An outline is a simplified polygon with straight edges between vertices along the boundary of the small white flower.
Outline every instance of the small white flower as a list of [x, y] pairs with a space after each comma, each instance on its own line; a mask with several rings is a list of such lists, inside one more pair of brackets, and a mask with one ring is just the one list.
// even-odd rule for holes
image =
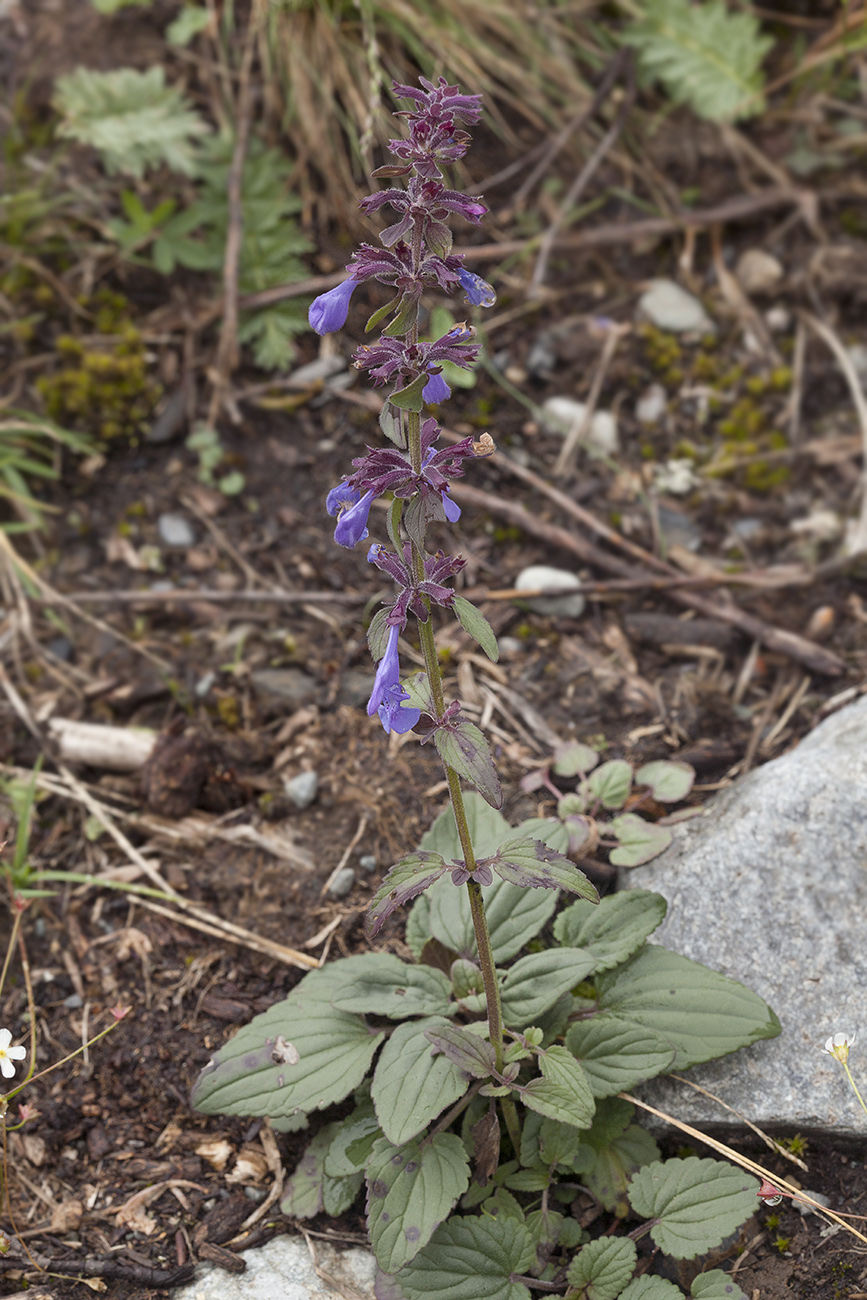
[[9, 1079], [13, 1078], [15, 1073], [15, 1066], [14, 1062], [22, 1060], [26, 1057], [26, 1049], [22, 1046], [10, 1046], [12, 1035], [8, 1029], [2, 1028], [0, 1032], [0, 1072], [4, 1078]]
[[855, 1040], [855, 1033], [848, 1034], [840, 1032], [827, 1039], [823, 1050], [842, 1063], [848, 1063], [849, 1049]]

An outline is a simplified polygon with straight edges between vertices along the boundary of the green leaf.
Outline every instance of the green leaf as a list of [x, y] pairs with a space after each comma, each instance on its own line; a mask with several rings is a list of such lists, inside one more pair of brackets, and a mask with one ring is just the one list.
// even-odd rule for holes
[[388, 400], [391, 404], [399, 409], [420, 413], [424, 406], [422, 392], [428, 381], [429, 377], [426, 372], [419, 375], [409, 384], [388, 394]]
[[622, 40], [636, 49], [640, 70], [646, 78], [660, 80], [674, 103], [687, 103], [698, 116], [713, 121], [729, 121], [764, 111], [762, 62], [774, 43], [771, 37], [762, 35], [758, 21], [752, 14], [731, 12], [724, 0], [707, 0], [696, 6], [685, 0], [644, 0], [642, 17], [623, 33]]
[[366, 322], [364, 332], [367, 333], [374, 329], [392, 310], [396, 308], [400, 300], [400, 295], [397, 296], [372, 313]]
[[628, 1191], [629, 1201], [636, 1213], [655, 1220], [649, 1234], [660, 1249], [678, 1259], [691, 1259], [716, 1247], [755, 1212], [758, 1180], [750, 1174], [728, 1163], [706, 1158], [689, 1157], [655, 1162], [642, 1168], [631, 1180]]
[[499, 655], [499, 649], [496, 636], [490, 624], [483, 614], [472, 603], [462, 596], [455, 595], [452, 608], [465, 632], [477, 642], [490, 660], [497, 662]]
[[322, 1192], [323, 1210], [328, 1216], [336, 1217], [349, 1210], [356, 1198], [361, 1188], [364, 1177], [363, 1171], [359, 1170], [350, 1176], [335, 1178], [329, 1176], [326, 1171], [323, 1179]]
[[605, 1208], [624, 1219], [630, 1211], [627, 1196], [630, 1176], [652, 1161], [658, 1159], [659, 1151], [655, 1140], [645, 1129], [632, 1123], [608, 1145], [597, 1150], [596, 1158], [592, 1166], [583, 1176], [582, 1180], [589, 1190]]
[[332, 1005], [339, 1010], [364, 1014], [376, 1014], [392, 1019], [406, 1019], [412, 1016], [449, 1014], [451, 983], [444, 973], [429, 966], [408, 964], [392, 954], [381, 953], [378, 968], [367, 976], [355, 976], [336, 988], [332, 996]]
[[183, 47], [189, 44], [194, 37], [207, 28], [210, 22], [210, 16], [207, 9], [201, 6], [188, 4], [183, 6], [177, 16], [166, 30], [166, 38], [169, 44], [178, 47]]
[[361, 1154], [365, 1139], [369, 1139], [369, 1148], [381, 1134], [371, 1103], [365, 1103], [339, 1125], [326, 1154], [324, 1164], [324, 1172], [332, 1178], [348, 1177], [363, 1169], [369, 1155], [369, 1149]]
[[580, 983], [593, 968], [593, 961], [589, 954], [572, 949], [549, 949], [520, 959], [507, 971], [501, 987], [501, 997], [504, 1022], [507, 1026], [523, 1028], [533, 1023], [535, 1017], [540, 1016], [564, 994]]
[[387, 646], [389, 630], [386, 620], [390, 611], [386, 609], [380, 609], [374, 614], [367, 631], [368, 646], [372, 658], [376, 664], [384, 656]]
[[582, 872], [567, 858], [549, 848], [540, 840], [521, 838], [512, 840], [501, 846], [495, 856], [479, 860], [488, 864], [503, 879], [512, 884], [525, 888], [563, 888], [573, 893], [581, 895], [592, 903], [597, 902], [599, 897], [597, 890]]
[[578, 1289], [580, 1300], [616, 1300], [624, 1287], [633, 1276], [637, 1261], [637, 1250], [634, 1242], [627, 1237], [602, 1237], [585, 1245], [570, 1264], [567, 1273], [567, 1280], [570, 1286]]
[[597, 977], [598, 1006], [624, 1022], [650, 1028], [674, 1045], [677, 1053], [672, 1068], [679, 1070], [731, 1053], [758, 1040], [778, 1036], [781, 1027], [778, 1018], [762, 999], [739, 983], [682, 956], [656, 946], [645, 946], [624, 965]]
[[407, 1300], [530, 1300], [530, 1292], [524, 1284], [512, 1281], [512, 1274], [524, 1274], [536, 1261], [535, 1246], [525, 1224], [509, 1219], [466, 1217], [451, 1217], [438, 1228], [430, 1242], [400, 1273], [399, 1286]]
[[[401, 538], [400, 525], [404, 502], [404, 498], [394, 497], [387, 511], [386, 520], [388, 534], [395, 551], [399, 556], [403, 554], [403, 543]], [[384, 610], [383, 613], [387, 616], [390, 610]], [[377, 659], [383, 656], [379, 655]]]
[[531, 818], [519, 824], [516, 828], [517, 834], [539, 840], [553, 851], [559, 854], [568, 854], [570, 839], [570, 830], [557, 818]]
[[683, 1300], [683, 1292], [674, 1284], [659, 1277], [645, 1275], [630, 1282], [620, 1296], [619, 1300]]
[[675, 1056], [674, 1046], [650, 1029], [626, 1025], [603, 1014], [589, 1020], [576, 1022], [567, 1033], [566, 1046], [581, 1063], [588, 1077], [593, 1094], [598, 1098], [613, 1096], [670, 1069]]
[[605, 808], [610, 810], [622, 807], [627, 798], [632, 784], [633, 770], [630, 764], [623, 760], [610, 760], [596, 769], [579, 787], [579, 795], [586, 790], [593, 798], [600, 801]]
[[129, 67], [102, 73], [81, 67], [57, 80], [54, 102], [62, 120], [57, 133], [98, 149], [108, 173], [121, 172], [141, 178], [146, 169], [164, 164], [174, 171], [189, 175], [196, 170], [195, 140], [208, 133], [207, 125], [177, 89], [166, 86], [163, 66], [155, 65], [141, 72]]
[[523, 1120], [521, 1128], [521, 1144], [520, 1157], [522, 1166], [531, 1167], [540, 1163], [550, 1168], [561, 1164], [571, 1167], [585, 1134], [578, 1131], [571, 1125], [547, 1118], [532, 1110]]
[[[194, 1108], [206, 1113], [280, 1117], [321, 1109], [346, 1097], [362, 1081], [385, 1034], [372, 1030], [360, 1017], [333, 1009], [322, 998], [301, 992], [304, 981], [289, 997], [259, 1015], [216, 1052], [195, 1083], [191, 1097]], [[270, 1057], [280, 1035], [295, 1046], [299, 1058], [296, 1064], [274, 1063]]]
[[595, 906], [583, 900], [576, 902], [558, 916], [554, 924], [554, 933], [557, 941], [565, 946], [582, 948], [594, 956], [596, 973], [620, 964], [633, 954], [665, 918], [667, 903], [660, 895], [647, 891], [630, 889], [604, 898]]
[[485, 799], [493, 808], [498, 809], [502, 806], [503, 796], [489, 744], [480, 729], [466, 719], [459, 718], [445, 726], [438, 727], [434, 734], [434, 742], [442, 760], [460, 776], [474, 784]]
[[730, 1275], [720, 1269], [714, 1269], [700, 1274], [693, 1280], [690, 1293], [694, 1300], [748, 1300], [747, 1296], [737, 1285], [733, 1284]]
[[429, 1028], [425, 1032], [429, 1041], [462, 1071], [474, 1078], [483, 1079], [489, 1077], [495, 1068], [495, 1054], [492, 1045], [478, 1035], [456, 1026], [451, 1025], [443, 1029], [436, 1030]]
[[672, 834], [667, 828], [647, 821], [633, 813], [624, 813], [612, 819], [608, 828], [620, 842], [620, 847], [610, 851], [610, 860], [613, 865], [631, 867], [643, 864], [662, 853], [671, 844]]
[[402, 1023], [391, 1035], [378, 1061], [371, 1090], [371, 1094], [382, 1130], [388, 1140], [399, 1146], [415, 1137], [432, 1121], [466, 1092], [469, 1083], [462, 1071], [445, 1056], [437, 1053], [424, 1031], [448, 1028], [450, 1023], [442, 1017], [430, 1017], [422, 1020]]
[[370, 937], [375, 937], [388, 917], [398, 908], [404, 905], [439, 879], [448, 870], [440, 854], [419, 850], [402, 860], [389, 870], [371, 901], [368, 908], [366, 928]]
[[695, 769], [687, 763], [665, 760], [659, 760], [644, 765], [635, 772], [636, 784], [649, 786], [654, 798], [663, 803], [673, 803], [684, 799], [691, 789], [695, 779]]
[[376, 1142], [367, 1165], [368, 1197], [368, 1229], [373, 1250], [380, 1268], [386, 1273], [393, 1274], [402, 1268], [426, 1246], [437, 1227], [448, 1215], [469, 1184], [469, 1158], [462, 1142], [456, 1135], [441, 1133], [429, 1139], [396, 1146], [382, 1138]]
[[323, 1127], [307, 1147], [294, 1172], [287, 1181], [281, 1204], [282, 1212], [294, 1218], [309, 1218], [319, 1213], [323, 1207], [324, 1162], [331, 1143], [340, 1126], [335, 1122]]
[[397, 410], [392, 410], [387, 399], [385, 400], [381, 409], [378, 419], [381, 430], [388, 439], [399, 447], [403, 449], [406, 445], [402, 424], [402, 418]]
[[599, 753], [591, 747], [576, 741], [570, 741], [558, 747], [555, 752], [552, 771], [557, 775], [563, 777], [569, 777], [590, 772], [597, 764], [599, 760]]
[[539, 1061], [542, 1077], [532, 1079], [519, 1090], [521, 1099], [528, 1108], [550, 1119], [581, 1129], [589, 1128], [593, 1119], [595, 1103], [584, 1071], [572, 1055], [563, 1047], [553, 1046], [540, 1056]]
[[[476, 793], [468, 792], [464, 797], [467, 822], [475, 854], [482, 857], [495, 853], [500, 845], [512, 832], [508, 822], [499, 812], [493, 809]], [[464, 856], [450, 804], [437, 817], [420, 842], [420, 849], [438, 852], [447, 860], [458, 860]]]

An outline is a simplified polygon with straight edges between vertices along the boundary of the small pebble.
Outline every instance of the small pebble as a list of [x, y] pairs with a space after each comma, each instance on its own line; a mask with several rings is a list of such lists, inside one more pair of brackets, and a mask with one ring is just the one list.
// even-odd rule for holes
[[346, 897], [351, 891], [354, 885], [356, 877], [355, 872], [351, 867], [346, 867], [339, 872], [333, 882], [328, 892], [329, 896], [335, 899], [340, 899]]
[[660, 384], [652, 384], [641, 395], [637, 401], [635, 411], [636, 417], [641, 423], [654, 426], [665, 412], [667, 401], [667, 395], [665, 389]]
[[83, 1000], [79, 994], [73, 993], [63, 1000], [63, 1006], [68, 1009], [72, 1010], [81, 1008], [83, 1004]]
[[73, 657], [73, 646], [71, 640], [67, 637], [62, 635], [50, 640], [46, 645], [46, 649], [59, 660], [66, 662], [70, 662]]
[[376, 870], [378, 865], [378, 861], [375, 855], [369, 854], [365, 854], [359, 858], [359, 866], [364, 870], [368, 872], [372, 872]]
[[[820, 1192], [807, 1189], [802, 1189], [804, 1195], [809, 1197], [825, 1208], [830, 1208], [831, 1204], [830, 1198], [824, 1194]], [[797, 1210], [803, 1217], [816, 1212], [811, 1205], [804, 1203], [793, 1197], [792, 1202], [793, 1208]]]
[[[584, 420], [587, 408], [586, 404], [566, 396], [553, 396], [544, 402], [542, 408], [544, 425], [548, 432], [566, 437], [574, 426], [579, 424]], [[617, 423], [613, 415], [606, 411], [595, 411], [592, 417], [589, 428], [583, 436], [582, 442], [593, 447], [602, 454], [610, 456], [616, 455], [620, 447]]]
[[519, 654], [524, 649], [524, 643], [516, 637], [506, 636], [500, 636], [498, 640], [500, 656]]
[[785, 333], [789, 330], [792, 320], [791, 312], [786, 308], [780, 305], [778, 305], [768, 309], [764, 318], [767, 325], [772, 333], [781, 334]]
[[550, 376], [556, 366], [557, 358], [551, 346], [549, 333], [542, 333], [537, 338], [530, 349], [526, 359], [527, 370], [533, 378], [544, 380]]
[[318, 792], [319, 784], [318, 774], [314, 771], [305, 771], [284, 782], [284, 790], [286, 795], [295, 805], [300, 810], [306, 809], [313, 803]]
[[251, 1186], [244, 1187], [244, 1195], [252, 1201], [257, 1203], [262, 1201], [267, 1194], [265, 1189]]
[[683, 513], [678, 509], [671, 508], [660, 502], [657, 507], [657, 516], [659, 528], [668, 546], [679, 546], [695, 554], [700, 548], [702, 539], [701, 534], [689, 516]]
[[190, 548], [195, 542], [196, 538], [192, 527], [186, 517], [177, 513], [165, 513], [160, 515], [157, 521], [158, 532], [161, 540], [167, 546], [178, 548]]
[[689, 333], [710, 334], [716, 332], [716, 328], [700, 301], [671, 280], [660, 278], [652, 281], [638, 303], [638, 315], [664, 331], [675, 333]]
[[336, 355], [322, 356], [292, 372], [289, 381], [293, 387], [302, 388], [308, 384], [312, 385], [321, 381], [326, 381], [346, 369], [346, 363], [343, 357]]
[[198, 680], [194, 688], [195, 694], [198, 698], [204, 698], [209, 694], [216, 680], [217, 676], [216, 672], [210, 671]]
[[735, 275], [742, 289], [749, 295], [769, 293], [783, 278], [784, 268], [777, 258], [759, 248], [751, 248], [743, 252], [738, 259], [735, 269]]
[[[573, 587], [581, 582], [580, 577], [574, 573], [544, 565], [526, 567], [518, 576], [514, 586], [519, 590], [558, 589]], [[545, 616], [579, 618], [583, 612], [586, 604], [585, 598], [579, 591], [563, 596], [551, 596], [527, 598], [526, 603], [531, 610]]]
[[682, 459], [670, 459], [663, 464], [654, 467], [654, 486], [657, 492], [672, 495], [687, 495], [700, 485], [700, 481], [695, 474], [692, 461], [686, 457]]

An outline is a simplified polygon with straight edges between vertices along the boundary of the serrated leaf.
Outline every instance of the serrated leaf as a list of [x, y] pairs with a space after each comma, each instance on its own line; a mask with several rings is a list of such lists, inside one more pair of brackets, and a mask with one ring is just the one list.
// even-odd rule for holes
[[[463, 796], [468, 827], [476, 857], [483, 857], [493, 854], [512, 832], [508, 822], [499, 812], [493, 809], [476, 793], [468, 792]], [[437, 817], [420, 842], [421, 849], [439, 853], [448, 861], [462, 858], [463, 852], [450, 804]]]
[[429, 966], [407, 964], [395, 955], [383, 953], [381, 964], [368, 976], [355, 976], [336, 988], [332, 995], [332, 1005], [340, 1010], [364, 1014], [376, 1014], [392, 1019], [405, 1019], [415, 1016], [447, 1014], [450, 1006], [451, 983], [444, 973]]
[[449, 1026], [441, 1029], [428, 1029], [424, 1032], [429, 1041], [462, 1071], [474, 1078], [487, 1078], [495, 1068], [495, 1052], [491, 1044], [477, 1035], [455, 1026]]
[[507, 971], [501, 987], [501, 998], [504, 1024], [524, 1029], [549, 1008], [565, 993], [581, 982], [592, 969], [594, 960], [586, 953], [569, 949], [548, 949], [539, 953], [534, 953], [520, 959]]
[[341, 1215], [350, 1209], [360, 1190], [364, 1179], [364, 1171], [360, 1170], [350, 1175], [343, 1177], [332, 1177], [325, 1173], [323, 1180], [322, 1191], [323, 1211], [328, 1215], [334, 1217]]
[[561, 1164], [571, 1166], [582, 1141], [586, 1135], [570, 1125], [547, 1118], [532, 1110], [524, 1118], [521, 1128], [521, 1140], [520, 1159], [523, 1166], [530, 1167], [540, 1162], [548, 1168]]
[[599, 760], [599, 753], [591, 747], [576, 741], [570, 741], [556, 748], [552, 771], [558, 776], [569, 777], [590, 772], [597, 764]]
[[655, 799], [663, 803], [673, 803], [684, 799], [691, 789], [695, 779], [695, 769], [688, 763], [666, 760], [660, 760], [645, 764], [635, 772], [635, 782], [640, 785], [647, 785]]
[[589, 1128], [593, 1119], [595, 1104], [586, 1075], [577, 1061], [564, 1047], [552, 1046], [538, 1060], [543, 1077], [532, 1079], [520, 1091], [521, 1099], [527, 1107], [546, 1117], [579, 1129]]
[[683, 1300], [683, 1292], [674, 1284], [660, 1277], [645, 1275], [630, 1282], [620, 1296], [619, 1300]]
[[632, 784], [633, 772], [631, 765], [624, 760], [609, 760], [594, 771], [579, 786], [578, 792], [580, 796], [586, 791], [592, 798], [601, 802], [603, 807], [610, 810], [622, 807], [627, 798]]
[[512, 1274], [524, 1274], [535, 1262], [535, 1246], [524, 1223], [487, 1217], [453, 1217], [439, 1227], [428, 1245], [401, 1271], [399, 1285], [408, 1300], [530, 1300], [530, 1292], [523, 1283], [512, 1281]]
[[761, 63], [774, 44], [771, 37], [762, 35], [758, 21], [752, 14], [731, 12], [724, 0], [707, 0], [696, 6], [685, 0], [644, 0], [642, 17], [623, 33], [622, 40], [636, 49], [640, 69], [646, 77], [660, 79], [674, 103], [688, 103], [697, 116], [714, 121], [729, 121], [763, 111]]
[[489, 743], [480, 729], [466, 719], [460, 718], [446, 727], [439, 727], [434, 733], [434, 742], [442, 760], [460, 776], [474, 784], [478, 791], [493, 808], [499, 809], [503, 802], [503, 795]]
[[[259, 1015], [222, 1047], [200, 1074], [192, 1090], [192, 1106], [204, 1113], [281, 1117], [321, 1109], [346, 1097], [363, 1080], [384, 1034], [373, 1030], [358, 1016], [333, 1009], [323, 997], [302, 993], [303, 982], [289, 997]], [[270, 1056], [281, 1034], [296, 1048], [299, 1058], [296, 1064], [274, 1063]]]
[[627, 890], [605, 897], [596, 906], [582, 900], [573, 904], [557, 917], [554, 924], [554, 933], [557, 941], [565, 946], [582, 948], [593, 956], [596, 964], [594, 970], [598, 973], [620, 964], [633, 954], [664, 919], [667, 908], [665, 899], [651, 891]]
[[201, 6], [188, 4], [183, 6], [177, 16], [166, 29], [166, 38], [169, 44], [180, 47], [184, 47], [198, 34], [207, 28], [211, 20], [207, 9]]
[[461, 596], [455, 595], [452, 608], [464, 631], [478, 643], [490, 660], [496, 662], [499, 657], [499, 649], [496, 636], [490, 624], [483, 614], [469, 601]]
[[628, 1195], [633, 1210], [645, 1217], [655, 1219], [649, 1234], [660, 1249], [678, 1259], [691, 1259], [716, 1247], [754, 1213], [759, 1182], [752, 1175], [728, 1163], [706, 1158], [689, 1157], [655, 1162], [638, 1171], [630, 1181]]
[[556, 853], [565, 854], [569, 851], [570, 836], [569, 829], [557, 818], [530, 818], [516, 826], [516, 833], [539, 840]]
[[340, 1126], [336, 1123], [325, 1125], [307, 1147], [293, 1173], [287, 1181], [281, 1204], [282, 1213], [295, 1218], [309, 1218], [319, 1213], [323, 1207], [324, 1162], [330, 1145]]
[[371, 939], [376, 936], [384, 923], [390, 915], [426, 889], [447, 872], [447, 867], [439, 854], [419, 850], [402, 860], [390, 869], [369, 904], [366, 922], [366, 928]]
[[567, 1283], [579, 1290], [580, 1300], [616, 1300], [624, 1287], [633, 1276], [637, 1261], [637, 1250], [634, 1242], [626, 1237], [602, 1237], [583, 1246], [579, 1254], [571, 1261], [567, 1273]]
[[564, 1215], [554, 1210], [545, 1208], [531, 1212], [526, 1216], [525, 1223], [537, 1248], [543, 1258], [550, 1253], [552, 1248], [557, 1242]]
[[381, 1136], [378, 1123], [371, 1104], [367, 1103], [359, 1108], [338, 1126], [325, 1157], [324, 1167], [325, 1173], [334, 1178], [347, 1177], [357, 1172], [365, 1165], [369, 1152], [359, 1159], [359, 1149], [367, 1138], [375, 1140], [374, 1135]]
[[581, 1063], [588, 1077], [594, 1096], [601, 1098], [612, 1096], [619, 1092], [631, 1090], [634, 1086], [670, 1069], [675, 1057], [675, 1047], [650, 1029], [626, 1025], [603, 1014], [589, 1020], [576, 1022], [567, 1033], [566, 1046]]
[[574, 894], [579, 894], [592, 903], [597, 902], [599, 897], [597, 890], [582, 872], [567, 858], [552, 850], [541, 840], [525, 838], [511, 840], [499, 848], [496, 855], [482, 860], [492, 867], [501, 878], [514, 885], [526, 888], [563, 888]]
[[780, 1021], [763, 1000], [741, 984], [684, 957], [653, 945], [645, 946], [624, 965], [596, 977], [599, 1010], [606, 1010], [622, 1021], [649, 1027], [677, 1048], [673, 1068], [680, 1070], [730, 1053], [761, 1039], [776, 1037], [780, 1032]]
[[446, 1057], [437, 1053], [424, 1032], [428, 1029], [440, 1030], [449, 1027], [449, 1022], [441, 1017], [429, 1017], [422, 1020], [403, 1023], [392, 1033], [378, 1061], [371, 1090], [371, 1094], [382, 1131], [388, 1140], [399, 1146], [415, 1137], [433, 1120], [467, 1091], [468, 1081], [463, 1072]]
[[197, 161], [193, 141], [209, 132], [207, 125], [178, 90], [165, 84], [164, 67], [156, 65], [141, 72], [128, 67], [101, 73], [82, 67], [56, 81], [54, 104], [63, 119], [57, 133], [98, 149], [108, 173], [122, 172], [141, 178], [147, 168], [165, 164], [174, 171], [189, 175], [195, 171]]
[[692, 1282], [690, 1293], [694, 1300], [748, 1300], [747, 1296], [737, 1285], [733, 1283], [729, 1274], [720, 1269], [713, 1269], [698, 1275]]
[[609, 856], [612, 865], [633, 867], [647, 862], [656, 857], [668, 847], [672, 840], [672, 833], [666, 828], [647, 821], [633, 813], [623, 813], [612, 819], [608, 828], [620, 842], [619, 847], [612, 849]]
[[608, 1145], [597, 1149], [596, 1158], [592, 1166], [583, 1176], [582, 1180], [589, 1190], [605, 1208], [624, 1219], [629, 1213], [627, 1192], [631, 1175], [659, 1157], [659, 1152], [656, 1142], [647, 1130], [635, 1124], [631, 1124]]
[[469, 1158], [462, 1142], [456, 1135], [441, 1133], [423, 1142], [416, 1140], [398, 1147], [382, 1138], [376, 1142], [367, 1165], [368, 1198], [367, 1203], [368, 1229], [377, 1263], [386, 1273], [395, 1273], [411, 1260], [426, 1246], [437, 1227], [447, 1216], [469, 1184]]

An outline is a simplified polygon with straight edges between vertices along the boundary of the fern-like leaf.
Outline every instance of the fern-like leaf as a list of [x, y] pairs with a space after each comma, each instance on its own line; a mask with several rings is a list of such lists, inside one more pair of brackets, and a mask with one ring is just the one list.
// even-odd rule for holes
[[728, 121], [758, 113], [764, 107], [761, 64], [774, 41], [761, 33], [757, 20], [751, 14], [730, 12], [724, 0], [704, 0], [696, 5], [687, 0], [644, 0], [644, 16], [623, 33], [622, 41], [636, 49], [640, 70], [647, 79], [659, 79], [674, 102], [688, 104], [697, 116], [714, 121]]
[[197, 164], [195, 140], [208, 133], [208, 127], [178, 90], [165, 84], [163, 67], [155, 66], [143, 72], [128, 68], [102, 73], [79, 67], [70, 75], [58, 79], [54, 103], [63, 120], [58, 129], [60, 134], [92, 146], [100, 152], [106, 170], [141, 177], [146, 169], [164, 164], [179, 173], [194, 174]]

